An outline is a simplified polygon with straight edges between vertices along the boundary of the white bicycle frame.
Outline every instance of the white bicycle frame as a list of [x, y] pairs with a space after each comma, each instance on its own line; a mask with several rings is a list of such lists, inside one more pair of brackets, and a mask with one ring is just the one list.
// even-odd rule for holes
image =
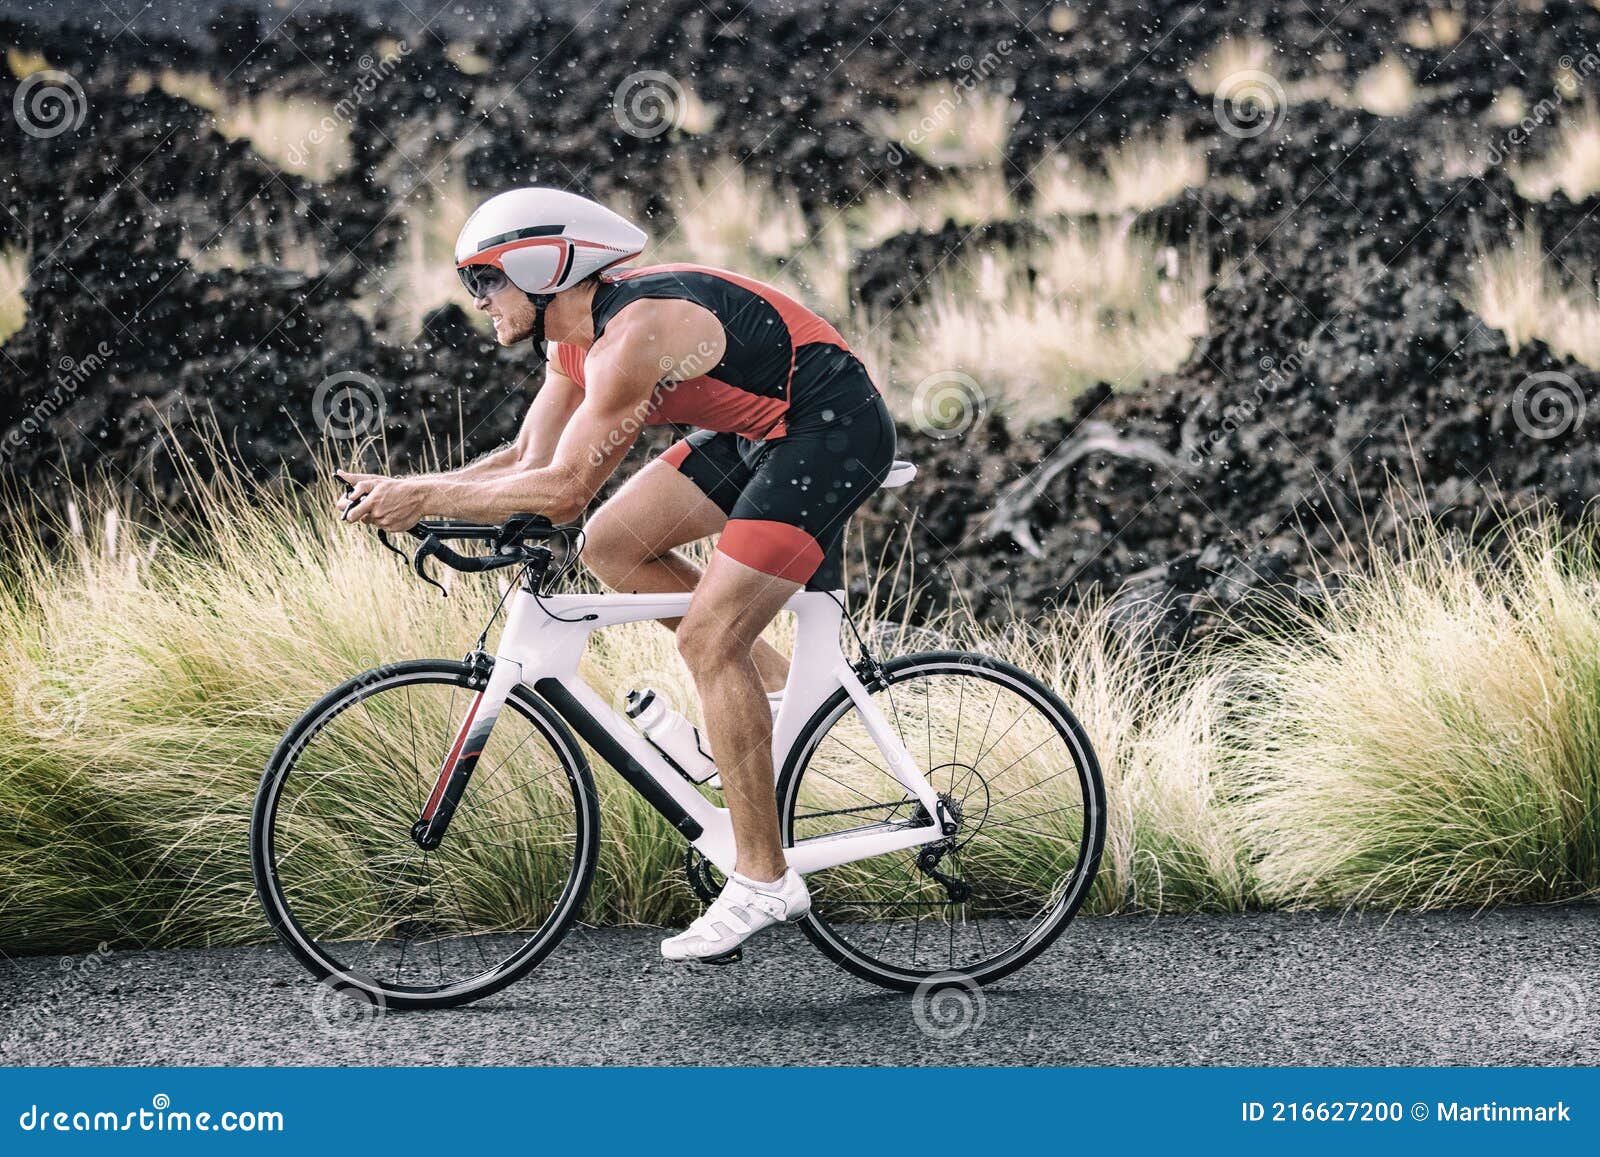
[[[565, 594], [537, 597], [520, 584], [508, 601], [507, 617], [489, 678], [468, 711], [423, 818], [428, 821], [459, 758], [475, 762], [508, 695], [520, 682], [539, 694], [607, 762], [707, 858], [725, 873], [734, 869], [735, 847], [729, 811], [712, 803], [671, 766], [658, 750], [579, 675], [578, 666], [592, 632], [623, 623], [684, 616], [691, 594]], [[872, 823], [799, 841], [785, 852], [791, 867], [803, 874], [928, 843], [944, 837], [947, 816], [939, 798], [844, 656], [840, 644], [843, 592], [799, 591], [785, 605], [797, 618], [797, 642], [781, 707], [773, 727], [773, 767], [781, 772], [804, 723], [842, 686], [893, 776], [923, 808], [918, 821]]]

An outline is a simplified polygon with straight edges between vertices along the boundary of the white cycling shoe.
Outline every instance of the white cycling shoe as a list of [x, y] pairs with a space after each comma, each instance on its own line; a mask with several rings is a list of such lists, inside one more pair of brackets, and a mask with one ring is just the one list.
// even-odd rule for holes
[[811, 905], [810, 895], [802, 877], [791, 868], [777, 882], [760, 884], [735, 874], [731, 876], [718, 897], [705, 912], [682, 933], [661, 942], [663, 958], [675, 962], [726, 963], [736, 959], [743, 942], [755, 934], [778, 923], [799, 921], [809, 913]]

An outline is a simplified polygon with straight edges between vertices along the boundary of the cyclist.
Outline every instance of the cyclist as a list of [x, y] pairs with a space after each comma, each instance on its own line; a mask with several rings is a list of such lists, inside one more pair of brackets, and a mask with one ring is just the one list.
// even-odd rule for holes
[[[454, 472], [396, 477], [340, 472], [353, 489], [338, 504], [346, 519], [400, 531], [429, 515], [495, 523], [517, 513], [538, 512], [560, 523], [577, 519], [620, 464], [644, 424], [679, 424], [699, 427], [641, 469], [588, 520], [585, 562], [610, 588], [630, 592], [694, 592], [686, 615], [670, 625], [696, 685], [736, 836], [736, 865], [721, 895], [686, 931], [662, 942], [667, 960], [727, 959], [751, 934], [809, 912], [807, 885], [782, 856], [771, 753], [772, 716], [787, 673], [786, 659], [758, 637], [796, 590], [839, 587], [842, 532], [849, 516], [885, 479], [895, 449], [894, 423], [867, 372], [832, 325], [776, 289], [736, 273], [690, 263], [619, 268], [645, 249], [645, 232], [596, 202], [552, 188], [528, 187], [501, 193], [481, 205], [462, 229], [455, 252], [458, 274], [503, 345], [550, 340], [545, 377], [514, 443]], [[674, 549], [717, 532], [721, 537], [704, 574]]]

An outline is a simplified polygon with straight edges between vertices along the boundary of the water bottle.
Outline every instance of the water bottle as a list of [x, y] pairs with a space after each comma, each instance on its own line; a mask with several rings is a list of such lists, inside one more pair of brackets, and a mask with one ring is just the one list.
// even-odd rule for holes
[[626, 704], [626, 713], [640, 729], [646, 738], [680, 774], [692, 783], [701, 784], [713, 778], [717, 771], [709, 750], [709, 744], [689, 721], [667, 704], [663, 697], [649, 687], [629, 692]]

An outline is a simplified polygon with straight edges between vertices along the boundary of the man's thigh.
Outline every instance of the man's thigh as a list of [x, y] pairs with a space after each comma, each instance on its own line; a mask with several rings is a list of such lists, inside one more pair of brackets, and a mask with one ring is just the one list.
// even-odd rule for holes
[[626, 482], [589, 520], [586, 529], [591, 540], [604, 540], [610, 550], [631, 550], [636, 548], [641, 558], [658, 556], [675, 547], [721, 532], [727, 516], [700, 488], [671, 463], [657, 457]]

